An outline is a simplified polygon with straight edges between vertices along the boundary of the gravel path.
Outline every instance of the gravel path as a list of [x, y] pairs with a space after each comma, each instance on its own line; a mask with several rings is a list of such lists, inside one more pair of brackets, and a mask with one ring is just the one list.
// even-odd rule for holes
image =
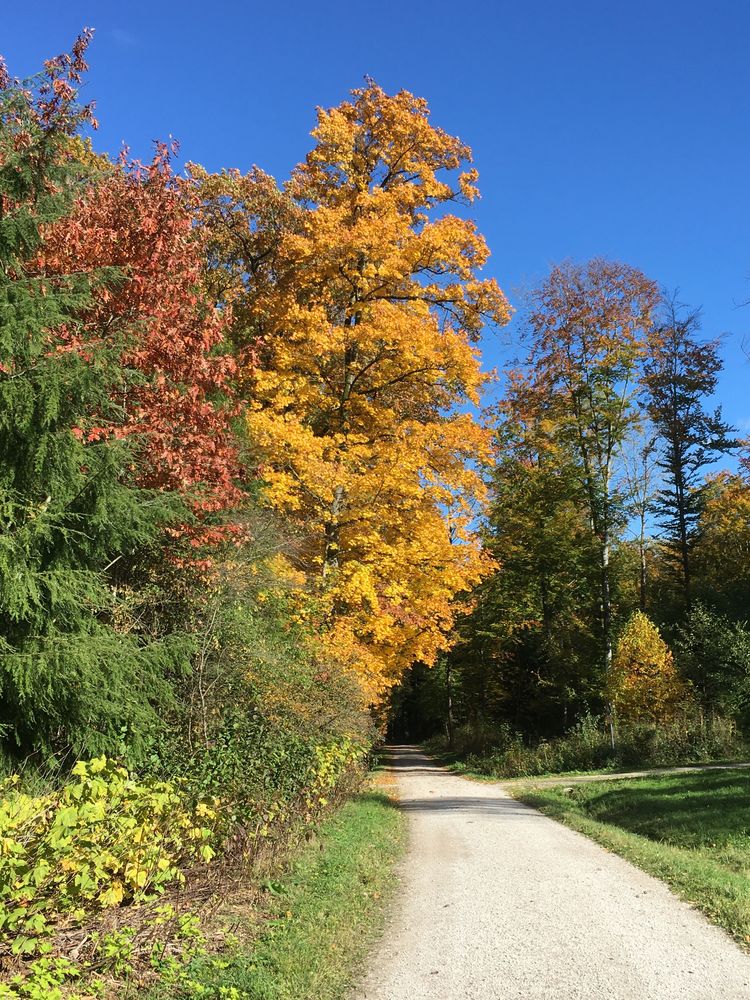
[[369, 972], [355, 1000], [662, 1000], [750, 1000], [750, 962], [729, 937], [672, 894], [665, 885], [584, 837], [510, 798], [500, 786], [469, 781], [445, 771], [412, 747], [392, 749], [391, 764], [397, 773], [401, 807], [410, 815], [410, 847], [402, 869], [403, 884], [383, 939], [372, 956]]

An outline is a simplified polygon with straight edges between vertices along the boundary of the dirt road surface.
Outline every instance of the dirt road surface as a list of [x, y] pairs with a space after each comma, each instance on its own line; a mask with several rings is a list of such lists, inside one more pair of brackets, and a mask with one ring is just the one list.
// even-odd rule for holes
[[750, 960], [726, 934], [672, 894], [666, 886], [591, 841], [512, 799], [499, 785], [474, 782], [449, 773], [412, 747], [392, 748], [389, 765], [396, 771], [401, 805], [410, 818], [410, 846], [402, 867], [402, 885], [383, 938], [371, 957], [369, 971], [353, 1000], [606, 1000], [750, 1000]]

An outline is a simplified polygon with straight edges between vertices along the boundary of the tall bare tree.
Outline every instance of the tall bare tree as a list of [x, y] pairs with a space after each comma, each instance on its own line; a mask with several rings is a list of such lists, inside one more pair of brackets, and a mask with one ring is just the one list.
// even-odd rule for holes
[[652, 428], [649, 426], [642, 430], [640, 436], [623, 449], [621, 457], [622, 479], [626, 500], [625, 511], [635, 524], [634, 533], [638, 549], [639, 565], [639, 577], [638, 586], [640, 610], [645, 613], [647, 609], [648, 597], [648, 578], [649, 518], [659, 490], [659, 475], [655, 436]]

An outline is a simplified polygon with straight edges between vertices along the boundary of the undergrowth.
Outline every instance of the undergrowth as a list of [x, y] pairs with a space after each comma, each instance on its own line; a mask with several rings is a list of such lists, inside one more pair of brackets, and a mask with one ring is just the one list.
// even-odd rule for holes
[[[266, 901], [268, 913], [260, 928], [254, 927], [254, 910], [240, 919], [240, 941], [229, 942], [221, 956], [200, 956], [173, 981], [164, 980], [148, 994], [148, 1000], [176, 1000], [182, 998], [206, 1000], [339, 1000], [347, 991], [382, 925], [384, 904], [395, 884], [394, 865], [404, 846], [404, 818], [387, 795], [369, 790], [353, 798], [323, 824], [319, 834], [302, 853], [287, 874], [268, 883]], [[251, 941], [242, 939], [243, 924], [250, 924]]]
[[567, 772], [642, 768], [724, 760], [738, 761], [748, 754], [747, 745], [732, 722], [718, 718], [702, 724], [694, 720], [681, 720], [661, 725], [619, 725], [613, 749], [608, 729], [601, 718], [586, 717], [561, 738], [529, 742], [506, 725], [479, 733], [470, 729], [459, 730], [450, 749], [444, 736], [426, 741], [425, 748], [431, 753], [447, 756], [466, 772], [498, 778], [515, 778]]

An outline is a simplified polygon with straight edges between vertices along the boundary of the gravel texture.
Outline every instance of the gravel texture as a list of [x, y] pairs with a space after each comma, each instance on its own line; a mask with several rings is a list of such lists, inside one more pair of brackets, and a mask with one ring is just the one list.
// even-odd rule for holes
[[383, 939], [371, 957], [369, 971], [354, 1000], [596, 1000], [750, 1000], [750, 960], [726, 934], [672, 894], [666, 886], [600, 846], [509, 797], [499, 785], [474, 782], [449, 773], [412, 747], [392, 747], [390, 766], [397, 772], [401, 806], [410, 818], [410, 846], [402, 868], [402, 886]]

